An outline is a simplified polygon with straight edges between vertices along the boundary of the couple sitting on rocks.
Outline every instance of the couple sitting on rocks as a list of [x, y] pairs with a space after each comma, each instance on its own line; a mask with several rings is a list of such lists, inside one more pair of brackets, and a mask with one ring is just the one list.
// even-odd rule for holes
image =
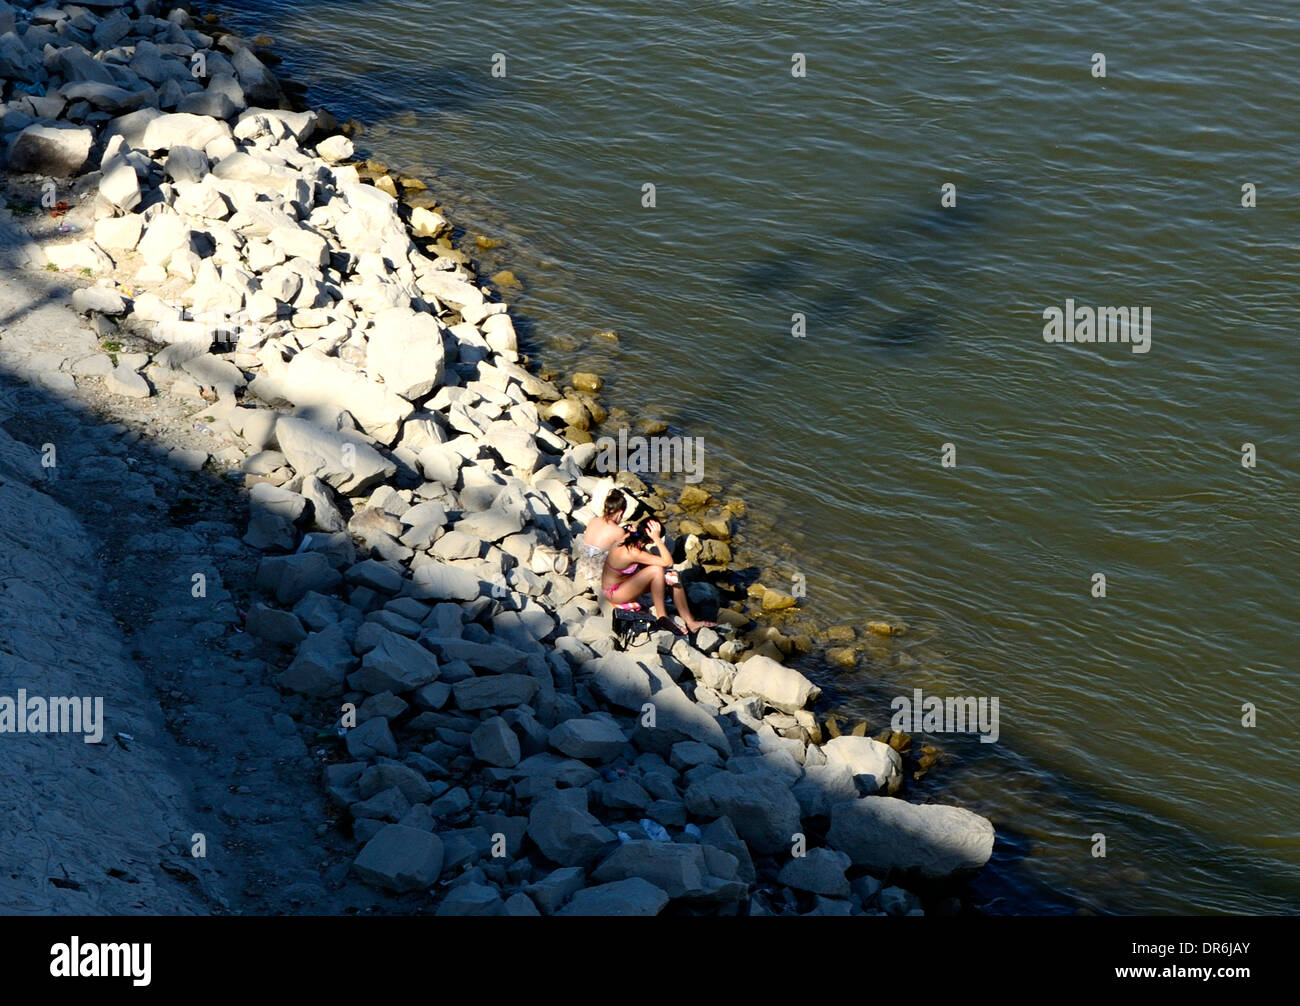
[[[653, 610], [658, 619], [657, 625], [677, 635], [685, 635], [716, 623], [695, 619], [690, 610], [686, 593], [673, 567], [674, 561], [663, 539], [661, 524], [652, 518], [637, 524], [623, 524], [629, 501], [622, 491], [615, 488], [605, 498], [602, 516], [595, 517], [588, 523], [583, 536], [583, 552], [579, 562], [579, 574], [590, 581], [599, 581], [599, 593], [616, 607], [639, 611], [639, 598], [648, 591], [651, 595]], [[665, 603], [666, 587], [672, 587], [674, 604], [680, 618], [669, 619]]]

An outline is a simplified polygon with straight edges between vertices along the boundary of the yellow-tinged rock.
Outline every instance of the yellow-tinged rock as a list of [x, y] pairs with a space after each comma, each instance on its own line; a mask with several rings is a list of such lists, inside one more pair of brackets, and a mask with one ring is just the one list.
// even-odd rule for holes
[[778, 591], [767, 589], [762, 597], [762, 606], [764, 611], [776, 611], [791, 608], [797, 605], [798, 600], [791, 595]]
[[580, 372], [574, 374], [572, 378], [573, 385], [577, 390], [590, 393], [597, 393], [603, 388], [603, 380], [596, 374], [588, 372]]
[[837, 647], [826, 650], [827, 661], [834, 666], [844, 668], [851, 668], [857, 665], [857, 655], [852, 647]]
[[680, 494], [679, 501], [682, 507], [688, 511], [701, 508], [708, 505], [714, 498], [706, 491], [697, 486], [687, 485]]

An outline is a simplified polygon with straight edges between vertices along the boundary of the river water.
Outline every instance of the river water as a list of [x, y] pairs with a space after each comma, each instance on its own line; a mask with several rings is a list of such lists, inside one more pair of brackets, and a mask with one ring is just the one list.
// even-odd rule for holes
[[[844, 713], [884, 726], [893, 695], [998, 697], [998, 742], [936, 735], [944, 759], [911, 793], [961, 803], [991, 817], [1000, 832], [994, 860], [970, 891], [985, 912], [1294, 913], [1300, 905], [1300, 692], [1295, 665], [1300, 531], [1295, 280], [1300, 238], [1296, 80], [1300, 78], [1300, 23], [1291, 2], [1155, 0], [1139, 5], [1070, 0], [759, 3], [592, 0], [586, 3], [246, 0], [211, 6], [248, 35], [265, 33], [312, 103], [366, 123], [361, 150], [426, 180], [458, 225], [504, 242], [480, 258], [487, 272], [509, 267], [524, 285], [506, 290], [530, 348], [547, 365], [602, 373], [608, 403], [705, 440], [705, 477], [750, 504], [740, 556], [778, 587], [805, 579], [804, 614], [819, 626], [902, 620], [908, 632], [889, 641], [861, 637], [856, 668], [809, 667]], [[1045, 342], [1044, 310], [1075, 306], [1150, 308], [1149, 345]], [[1244, 443], [1255, 445], [1256, 467], [1242, 466]], [[1094, 573], [1106, 575], [1106, 597], [1094, 597]]]

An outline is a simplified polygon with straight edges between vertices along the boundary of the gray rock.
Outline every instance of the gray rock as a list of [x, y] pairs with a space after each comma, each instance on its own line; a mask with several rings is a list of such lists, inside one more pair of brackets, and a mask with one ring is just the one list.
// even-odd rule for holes
[[294, 523], [305, 515], [309, 502], [301, 495], [267, 483], [257, 483], [250, 492], [250, 511], [254, 513], [270, 513]]
[[294, 555], [266, 557], [259, 564], [256, 581], [258, 588], [273, 594], [281, 605], [293, 606], [309, 592], [327, 593], [338, 587], [342, 581], [342, 575], [332, 567], [324, 554], [310, 551]]
[[94, 312], [111, 316], [123, 315], [127, 307], [126, 299], [117, 291], [99, 287], [85, 287], [73, 291], [72, 302], [74, 309], [83, 314]]
[[772, 707], [788, 713], [805, 708], [808, 703], [815, 700], [820, 694], [820, 689], [799, 672], [784, 666], [766, 656], [756, 655], [741, 663], [732, 684], [732, 694], [739, 698], [756, 695]]
[[721, 772], [691, 784], [685, 794], [686, 807], [693, 814], [705, 817], [728, 816], [740, 836], [758, 852], [774, 853], [790, 846], [796, 833], [800, 831], [800, 807], [789, 786], [780, 778], [768, 772], [745, 773]]
[[35, 173], [64, 178], [79, 174], [86, 166], [94, 141], [94, 133], [91, 129], [66, 125], [51, 125], [35, 124], [24, 128], [12, 142], [8, 156], [8, 170], [17, 173]]
[[504, 915], [514, 917], [540, 917], [540, 912], [532, 900], [522, 892], [517, 892], [506, 899], [504, 906]]
[[803, 777], [794, 785], [794, 793], [805, 817], [828, 817], [833, 806], [838, 803], [857, 798], [859, 791], [853, 776], [847, 766], [841, 763], [820, 765], [805, 765]]
[[437, 879], [441, 871], [443, 848], [440, 839], [430, 833], [396, 824], [385, 827], [368, 842], [353, 864], [353, 869], [364, 881], [400, 893], [418, 890], [431, 886]]
[[915, 870], [924, 877], [934, 879], [981, 868], [991, 856], [994, 840], [994, 829], [988, 820], [963, 808], [936, 804], [916, 805], [891, 797], [870, 796], [834, 805], [827, 842], [849, 855], [854, 864], [878, 872]]
[[886, 887], [879, 892], [878, 901], [880, 909], [893, 916], [904, 916], [921, 907], [921, 902], [916, 896], [901, 888], [895, 886]]
[[551, 915], [558, 911], [564, 903], [584, 886], [586, 875], [581, 867], [563, 867], [553, 871], [540, 880], [524, 887], [524, 893], [531, 898], [544, 915]]
[[635, 877], [580, 890], [557, 915], [563, 916], [656, 916], [667, 904], [670, 899], [665, 891], [644, 880]]
[[367, 353], [367, 368], [382, 379], [386, 385], [402, 397], [412, 401], [428, 394], [442, 383], [444, 375], [444, 348], [440, 325], [431, 314], [416, 312], [408, 308], [395, 308], [380, 312], [373, 318], [373, 327], [368, 334]]
[[150, 397], [151, 393], [150, 387], [144, 378], [129, 367], [119, 365], [105, 379], [106, 390], [126, 397], [142, 399]]
[[445, 661], [461, 660], [475, 668], [497, 674], [506, 674], [522, 668], [527, 662], [528, 654], [504, 645], [479, 643], [456, 638], [435, 637], [426, 638], [428, 643]]
[[347, 731], [345, 741], [349, 755], [355, 759], [364, 759], [380, 756], [394, 758], [398, 755], [396, 745], [387, 721], [382, 718], [375, 718], [366, 721]]
[[852, 865], [848, 856], [840, 852], [821, 848], [808, 849], [806, 856], [792, 858], [779, 872], [778, 881], [785, 886], [812, 893], [836, 897], [847, 897], [850, 893], [850, 884], [844, 872]]
[[627, 739], [623, 731], [612, 717], [595, 715], [586, 718], [566, 720], [551, 730], [548, 739], [550, 745], [569, 757], [586, 760], [606, 761], [618, 756], [627, 745]]
[[351, 670], [355, 659], [343, 630], [338, 625], [330, 625], [321, 631], [308, 636], [300, 645], [295, 659], [278, 678], [280, 688], [313, 696], [333, 696], [342, 693], [347, 673]]
[[736, 861], [729, 856], [730, 878], [711, 877], [705, 848], [699, 845], [677, 844], [644, 840], [634, 840], [622, 844], [592, 872], [592, 878], [603, 883], [639, 877], [667, 893], [670, 899], [685, 899], [718, 901], [737, 900], [747, 894], [747, 885], [735, 880]]
[[169, 152], [164, 164], [164, 170], [166, 177], [175, 182], [183, 184], [198, 183], [209, 173], [211, 165], [208, 157], [202, 150], [186, 146], [175, 146]]
[[521, 753], [518, 738], [503, 718], [496, 716], [484, 721], [471, 735], [471, 748], [476, 759], [498, 767], [512, 767], [518, 764]]
[[373, 624], [369, 630], [377, 635], [378, 643], [364, 655], [361, 668], [349, 677], [349, 685], [358, 690], [373, 693], [391, 691], [398, 694], [413, 691], [431, 683], [439, 677], [439, 665], [435, 655], [416, 641]]
[[275, 425], [275, 435], [280, 448], [296, 472], [319, 480], [344, 493], [356, 494], [392, 478], [396, 473], [396, 465], [382, 456], [369, 443], [336, 431], [331, 431], [305, 420], [288, 416], [279, 418]]
[[823, 745], [828, 767], [840, 766], [848, 770], [864, 794], [872, 794], [886, 787], [892, 780], [901, 778], [902, 764], [900, 754], [888, 745], [867, 737], [840, 735]]
[[99, 193], [107, 202], [125, 212], [130, 212], [141, 202], [142, 196], [136, 171], [125, 158], [118, 157], [113, 159], [103, 167], [99, 187]]
[[515, 706], [529, 701], [538, 690], [538, 681], [526, 675], [512, 674], [500, 674], [472, 678], [457, 682], [452, 686], [453, 696], [458, 707], [467, 711]]
[[577, 800], [559, 794], [540, 799], [534, 803], [529, 816], [528, 835], [548, 859], [562, 866], [589, 866], [607, 845], [617, 841], [615, 834], [584, 809]]
[[346, 571], [345, 578], [350, 583], [367, 587], [380, 593], [395, 595], [400, 591], [403, 582], [401, 574], [388, 565], [374, 560], [363, 560]]
[[307, 633], [298, 618], [292, 613], [258, 603], [253, 605], [248, 615], [246, 625], [247, 631], [253, 635], [278, 645], [295, 646], [307, 638]]
[[230, 60], [239, 83], [248, 101], [254, 105], [276, 107], [284, 101], [285, 97], [278, 81], [273, 74], [256, 56], [250, 48], [240, 48], [233, 53]]
[[469, 883], [451, 889], [444, 898], [435, 913], [438, 917], [457, 916], [497, 916], [505, 913], [505, 907], [498, 891], [487, 884]]

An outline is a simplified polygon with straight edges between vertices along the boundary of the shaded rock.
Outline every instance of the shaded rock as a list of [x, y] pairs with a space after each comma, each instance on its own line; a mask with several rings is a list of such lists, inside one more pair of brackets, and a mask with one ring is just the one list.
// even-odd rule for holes
[[470, 742], [475, 758], [488, 764], [500, 767], [512, 767], [519, 763], [521, 753], [518, 738], [503, 718], [497, 716], [484, 721], [471, 735]]
[[529, 815], [528, 835], [548, 859], [562, 866], [588, 866], [608, 844], [618, 841], [615, 834], [604, 826], [573, 799], [558, 795], [539, 799], [533, 806]]
[[893, 870], [915, 870], [927, 878], [940, 879], [961, 871], [980, 869], [991, 856], [994, 840], [994, 829], [988, 820], [963, 808], [937, 804], [915, 805], [893, 797], [871, 796], [834, 805], [827, 839], [832, 846], [848, 854], [854, 864], [878, 872]]
[[632, 878], [591, 887], [577, 892], [568, 904], [556, 914], [562, 916], [655, 916], [665, 907], [670, 899], [666, 892], [641, 878]]
[[809, 849], [805, 856], [794, 858], [779, 870], [778, 881], [783, 885], [807, 892], [835, 897], [847, 897], [850, 893], [850, 884], [844, 872], [852, 865], [850, 858], [843, 853], [822, 848]]
[[721, 772], [691, 784], [685, 794], [686, 807], [693, 814], [704, 817], [728, 816], [740, 836], [756, 850], [763, 853], [773, 853], [789, 846], [795, 833], [800, 832], [800, 807], [789, 786], [774, 774], [763, 772], [741, 774], [730, 772]]
[[278, 685], [284, 689], [314, 696], [333, 696], [342, 693], [346, 676], [353, 666], [354, 658], [345, 633], [338, 625], [330, 625], [321, 631], [310, 635], [300, 645], [294, 660], [278, 678]]
[[401, 893], [429, 887], [436, 881], [441, 871], [443, 852], [442, 842], [438, 837], [430, 833], [396, 824], [389, 824], [367, 843], [353, 864], [353, 870], [363, 879], [377, 886]]
[[500, 674], [473, 678], [456, 682], [452, 687], [454, 700], [460, 709], [468, 711], [515, 706], [529, 701], [537, 691], [538, 681], [530, 676], [515, 674]]
[[18, 173], [37, 173], [57, 177], [69, 177], [79, 174], [86, 166], [94, 141], [94, 133], [91, 129], [66, 125], [49, 125], [35, 124], [24, 128], [11, 143], [8, 156], [8, 170]]
[[627, 739], [618, 723], [610, 716], [593, 715], [589, 717], [567, 720], [551, 730], [548, 739], [550, 745], [564, 754], [577, 759], [603, 761], [617, 757], [627, 745]]

